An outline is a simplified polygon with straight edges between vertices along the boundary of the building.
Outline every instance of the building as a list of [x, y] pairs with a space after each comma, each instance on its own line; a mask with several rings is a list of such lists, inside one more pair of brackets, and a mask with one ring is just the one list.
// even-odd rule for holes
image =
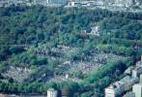
[[133, 5], [135, 3], [133, 1], [135, 0], [116, 0], [114, 3], [114, 5], [122, 7], [129, 7]]
[[141, 60], [137, 62], [135, 67], [132, 71], [132, 76], [135, 77], [140, 77], [140, 74], [142, 74], [142, 60]]
[[[116, 82], [112, 84], [108, 87], [105, 90], [105, 97], [123, 97], [121, 96], [126, 97], [142, 97], [142, 57], [141, 55], [141, 60], [136, 63], [136, 66], [132, 66], [127, 69], [126, 69], [124, 73], [125, 77], [119, 81]], [[132, 92], [129, 91], [133, 90], [132, 91]], [[137, 84], [138, 83], [140, 84]]]
[[131, 89], [133, 85], [139, 81], [139, 79], [135, 77], [127, 76], [124, 77], [124, 78], [119, 81], [116, 82], [112, 84], [108, 87], [105, 89], [105, 97], [115, 97], [120, 96], [125, 92]]
[[18, 5], [25, 5], [29, 6], [33, 5], [37, 5], [50, 6], [57, 6], [66, 5], [68, 2], [68, 0], [0, 0], [0, 7], [7, 7], [13, 5], [17, 6]]
[[7, 7], [13, 5], [17, 6], [18, 5], [24, 5], [31, 6], [33, 4], [33, 0], [0, 0], [0, 7]]
[[10, 97], [8, 95], [4, 94], [0, 94], [0, 97]]
[[91, 33], [96, 36], [100, 36], [100, 27], [99, 26], [96, 26], [91, 28], [92, 29]]
[[105, 97], [115, 97], [116, 93], [115, 87], [111, 85], [110, 87], [109, 85], [109, 87], [105, 89]]
[[138, 66], [138, 62], [135, 68], [135, 69], [132, 70], [132, 76], [135, 77], [139, 77], [142, 72], [142, 65], [140, 63]]
[[125, 70], [124, 74], [129, 75], [133, 74], [132, 73], [132, 71], [134, 68], [135, 67], [131, 66], [129, 67]]
[[142, 61], [142, 55], [140, 58], [140, 61]]
[[133, 92], [129, 92], [127, 93], [122, 97], [135, 97], [135, 94]]
[[142, 97], [142, 84], [135, 84], [132, 89], [132, 90], [135, 95], [135, 97]]
[[34, 0], [32, 1], [34, 5], [40, 5], [47, 6], [47, 0]]
[[0, 0], [0, 7], [6, 7], [11, 5], [10, 2], [11, 1], [4, 0]]
[[51, 88], [47, 90], [47, 97], [57, 97], [58, 95], [58, 91], [53, 89], [54, 88]]
[[68, 6], [73, 7], [75, 6], [75, 0], [69, 0], [68, 5]]
[[142, 73], [140, 76], [140, 81], [139, 81], [142, 85]]
[[61, 97], [73, 97], [73, 93], [68, 89], [62, 89], [61, 92]]
[[49, 6], [51, 6], [58, 5], [56, 6], [60, 5], [58, 6], [62, 5], [66, 5], [68, 2], [68, 0], [47, 0], [47, 5]]

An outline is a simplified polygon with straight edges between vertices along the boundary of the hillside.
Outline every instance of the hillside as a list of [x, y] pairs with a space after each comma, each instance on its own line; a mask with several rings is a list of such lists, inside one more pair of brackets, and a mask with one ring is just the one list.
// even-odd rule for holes
[[142, 13], [119, 12], [113, 12], [106, 10], [97, 9], [93, 10], [89, 10], [84, 8], [71, 8], [67, 9], [61, 8], [55, 8], [39, 6], [33, 6], [29, 7], [25, 6], [12, 6], [5, 8], [0, 8], [0, 83], [0, 91], [7, 93], [46, 93], [46, 90], [50, 87], [57, 89], [61, 89], [65, 88], [69, 89], [73, 91], [74, 97], [102, 97], [103, 89], [110, 83], [119, 78], [125, 69], [136, 61], [142, 53]]

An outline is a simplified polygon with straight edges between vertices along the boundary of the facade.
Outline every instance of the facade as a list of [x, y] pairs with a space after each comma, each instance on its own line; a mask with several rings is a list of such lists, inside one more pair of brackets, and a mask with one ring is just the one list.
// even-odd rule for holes
[[57, 97], [58, 96], [58, 92], [55, 90], [51, 88], [52, 89], [47, 90], [47, 97]]
[[132, 73], [132, 70], [135, 68], [132, 66], [131, 66], [125, 70], [124, 74], [129, 75], [133, 74]]
[[127, 93], [122, 97], [135, 97], [135, 94], [133, 92], [129, 92]]
[[62, 89], [61, 92], [61, 97], [73, 97], [73, 96], [70, 90], [68, 89]]
[[132, 89], [132, 90], [135, 95], [135, 97], [142, 97], [142, 84], [135, 84]]
[[34, 5], [41, 5], [46, 6], [47, 4], [47, 0], [34, 0], [32, 1]]
[[33, 4], [33, 0], [0, 0], [0, 7], [7, 7], [11, 5], [17, 5], [15, 6], [20, 5], [26, 5], [31, 6]]
[[68, 2], [68, 0], [47, 0], [47, 5], [52, 5], [50, 6], [55, 5], [66, 5]]
[[84, 1], [76, 0], [70, 0], [71, 3], [68, 5], [73, 6], [78, 5], [78, 4], [82, 6], [82, 7], [85, 6], [85, 7], [90, 6], [107, 6], [105, 5], [110, 6], [124, 7], [130, 7], [136, 4], [135, 1], [137, 0], [82, 0]]
[[133, 0], [116, 0], [115, 4], [118, 6], [130, 7], [131, 6], [134, 4]]
[[[105, 90], [105, 97], [122, 97], [123, 94], [123, 96], [124, 97], [142, 97], [142, 57], [141, 55], [141, 60], [136, 63], [136, 66], [132, 66], [125, 70], [124, 74], [127, 75], [124, 78], [119, 81], [116, 82], [112, 84], [108, 87]], [[127, 91], [131, 91], [132, 88], [132, 92], [128, 92], [128, 94]], [[126, 93], [125, 96], [124, 93], [125, 93]], [[138, 83], [140, 84], [137, 84]]]
[[0, 97], [8, 97], [8, 95], [4, 94], [0, 94]]
[[91, 33], [96, 36], [100, 36], [100, 27], [99, 26], [96, 26], [91, 28], [92, 29]]
[[75, 1], [73, 0], [69, 0], [68, 5], [68, 6], [73, 7], [75, 6]]
[[26, 5], [30, 6], [34, 4], [38, 4], [46, 6], [51, 6], [62, 5], [66, 5], [66, 7], [90, 7], [101, 6], [101, 8], [112, 7], [123, 7], [127, 8], [128, 7], [137, 6], [142, 7], [142, 1], [140, 0], [0, 0], [0, 7], [6, 6], [4, 7], [6, 7], [10, 5], [12, 4], [10, 3], [6, 3], [10, 1], [10, 2], [12, 1], [15, 6], [19, 1], [23, 3], [24, 4], [23, 2], [27, 2]]
[[142, 73], [140, 76], [140, 82], [142, 85]]
[[115, 94], [116, 96], [116, 91], [114, 87], [112, 86], [111, 86], [105, 89], [105, 97], [116, 97]]
[[105, 89], [105, 97], [115, 97], [120, 96], [125, 92], [131, 89], [132, 86], [139, 81], [139, 79], [135, 77], [127, 76], [124, 77], [124, 78], [119, 81], [116, 82], [112, 84], [108, 87]]
[[48, 6], [59, 5], [66, 5], [68, 2], [68, 0], [0, 0], [0, 7], [7, 7], [11, 5], [17, 5], [15, 6], [20, 5], [28, 5], [26, 6], [37, 5], [35, 4], [40, 5]]
[[140, 64], [136, 66], [136, 68], [132, 70], [132, 76], [135, 77], [139, 77], [142, 72], [142, 65]]

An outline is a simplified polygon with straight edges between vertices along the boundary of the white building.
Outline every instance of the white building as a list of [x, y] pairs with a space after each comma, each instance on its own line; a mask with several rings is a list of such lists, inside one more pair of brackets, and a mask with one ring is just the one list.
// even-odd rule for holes
[[135, 97], [142, 97], [142, 84], [135, 84], [132, 89], [132, 90], [135, 95]]
[[58, 92], [52, 88], [51, 88], [47, 90], [47, 97], [57, 97], [58, 96]]
[[105, 97], [114, 97], [122, 95], [123, 93], [131, 89], [133, 85], [139, 81], [139, 79], [138, 78], [134, 78], [130, 76], [125, 76], [124, 78], [119, 81], [116, 82], [112, 84], [108, 87], [105, 89]]

